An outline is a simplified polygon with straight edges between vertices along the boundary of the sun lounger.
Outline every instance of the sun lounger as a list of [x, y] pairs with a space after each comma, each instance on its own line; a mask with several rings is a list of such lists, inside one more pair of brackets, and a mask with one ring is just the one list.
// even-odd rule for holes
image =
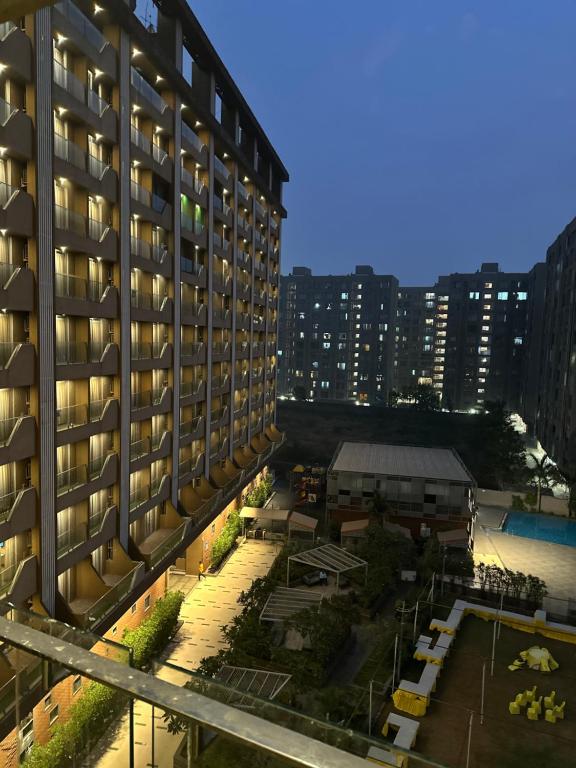
[[393, 744], [406, 749], [411, 749], [414, 745], [418, 731], [420, 726], [419, 722], [394, 713], [390, 713], [387, 718], [383, 727], [382, 732], [385, 737], [388, 733], [389, 727], [391, 726], [398, 729]]

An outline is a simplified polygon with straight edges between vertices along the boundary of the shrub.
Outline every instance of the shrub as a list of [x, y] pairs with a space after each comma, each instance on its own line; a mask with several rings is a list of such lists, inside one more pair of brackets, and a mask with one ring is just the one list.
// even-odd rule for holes
[[238, 511], [232, 511], [229, 516], [221, 532], [213, 544], [211, 555], [211, 566], [216, 569], [231, 549], [232, 549], [241, 530], [241, 521]]
[[245, 500], [245, 505], [252, 507], [263, 507], [272, 492], [272, 480], [266, 475], [255, 488], [246, 495]]
[[[54, 727], [51, 739], [45, 745], [35, 744], [26, 758], [24, 765], [28, 768], [61, 768], [76, 763], [76, 757], [89, 751], [105, 732], [111, 722], [122, 710], [126, 702], [126, 697], [120, 692], [99, 683], [91, 682], [70, 709], [67, 721]], [[184, 596], [182, 592], [170, 592], [157, 601], [150, 616], [138, 627], [124, 632], [123, 643], [134, 650], [134, 666], [139, 669], [149, 663], [153, 657], [163, 649], [177, 625], [179, 612]]]

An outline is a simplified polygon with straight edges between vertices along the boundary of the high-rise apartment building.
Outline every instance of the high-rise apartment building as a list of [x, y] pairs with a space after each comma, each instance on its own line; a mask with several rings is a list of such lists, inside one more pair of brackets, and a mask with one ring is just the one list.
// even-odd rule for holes
[[399, 393], [411, 393], [420, 385], [431, 385], [433, 381], [436, 305], [436, 289], [432, 287], [400, 287], [398, 293], [393, 387]]
[[537, 371], [527, 383], [523, 416], [549, 455], [570, 478], [576, 477], [576, 379], [574, 341], [576, 337], [576, 219], [573, 219], [548, 249], [545, 267], [543, 297], [535, 305], [530, 315], [533, 332], [531, 338], [530, 357], [539, 364]]
[[291, 394], [295, 387], [303, 387], [307, 398], [314, 399], [349, 400], [374, 403], [387, 401], [393, 373], [394, 343], [398, 281], [394, 276], [376, 275], [370, 266], [358, 266], [353, 274], [337, 276], [315, 276], [307, 267], [295, 267], [290, 275], [281, 278], [281, 324], [279, 346], [279, 393]]
[[282, 187], [287, 172], [185, 0], [162, 2], [145, 28], [129, 4], [115, 0], [62, 0], [0, 28], [0, 381], [0, 593], [17, 603], [29, 602], [71, 622], [103, 630], [147, 589], [225, 507], [238, 498], [282, 438], [274, 424]]
[[509, 410], [517, 410], [520, 406], [527, 346], [528, 292], [531, 281], [527, 273], [502, 273], [496, 263], [483, 263], [479, 272], [468, 274], [457, 273], [439, 277], [436, 287], [435, 350], [434, 354], [433, 385], [440, 395], [443, 407], [460, 410], [475, 409], [486, 401], [502, 401]]

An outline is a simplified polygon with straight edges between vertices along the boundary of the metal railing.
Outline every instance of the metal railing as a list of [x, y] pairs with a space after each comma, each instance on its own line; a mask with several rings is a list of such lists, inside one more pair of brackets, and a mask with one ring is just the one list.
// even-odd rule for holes
[[195, 147], [198, 152], [201, 152], [205, 146], [204, 144], [192, 128], [186, 123], [182, 121], [182, 137]]
[[80, 10], [76, 5], [69, 0], [60, 0], [55, 7], [64, 15], [65, 15], [81, 34], [82, 38], [84, 38], [100, 52], [106, 47], [109, 43], [102, 33]]
[[12, 105], [8, 102], [0, 97], [0, 125], [5, 125], [8, 121], [12, 114], [17, 111], [17, 108]]
[[133, 442], [130, 445], [130, 461], [133, 461], [144, 456], [149, 454], [151, 451], [151, 441], [150, 437], [146, 437]]
[[11, 341], [6, 342], [0, 342], [0, 370], [5, 369], [7, 365], [15, 351], [23, 342]]
[[87, 541], [88, 537], [88, 528], [87, 523], [78, 523], [57, 534], [57, 557], [61, 557]]
[[131, 67], [131, 82], [134, 88], [150, 102], [155, 109], [161, 113], [163, 113], [167, 107], [167, 104], [161, 96], [147, 80], [133, 67]]

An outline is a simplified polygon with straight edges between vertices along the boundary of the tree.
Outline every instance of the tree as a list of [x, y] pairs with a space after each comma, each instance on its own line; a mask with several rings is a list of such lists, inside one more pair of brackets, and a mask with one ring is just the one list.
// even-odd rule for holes
[[381, 526], [384, 521], [388, 512], [390, 511], [390, 507], [386, 500], [376, 491], [369, 506], [370, 516], [373, 517]]
[[438, 395], [431, 384], [419, 384], [414, 392], [415, 404], [416, 409], [422, 411], [433, 411], [438, 410], [440, 406]]
[[532, 453], [528, 453], [528, 458], [531, 459], [532, 464], [529, 468], [532, 482], [536, 485], [537, 496], [536, 501], [537, 511], [541, 513], [542, 495], [542, 489], [550, 489], [562, 482], [563, 479], [556, 465], [550, 459], [547, 454], [543, 454], [541, 458]]
[[306, 388], [302, 385], [295, 385], [292, 390], [292, 393], [295, 399], [299, 401], [306, 401]]
[[397, 390], [393, 389], [392, 388], [389, 392], [388, 399], [388, 405], [391, 407], [396, 407], [400, 394]]
[[[526, 464], [524, 447], [521, 435], [516, 430], [502, 402], [485, 402], [484, 413], [472, 417], [469, 439], [470, 463], [475, 466], [476, 479], [480, 487], [502, 489], [504, 485], [524, 482], [526, 477]], [[468, 458], [464, 455], [465, 464]]]

